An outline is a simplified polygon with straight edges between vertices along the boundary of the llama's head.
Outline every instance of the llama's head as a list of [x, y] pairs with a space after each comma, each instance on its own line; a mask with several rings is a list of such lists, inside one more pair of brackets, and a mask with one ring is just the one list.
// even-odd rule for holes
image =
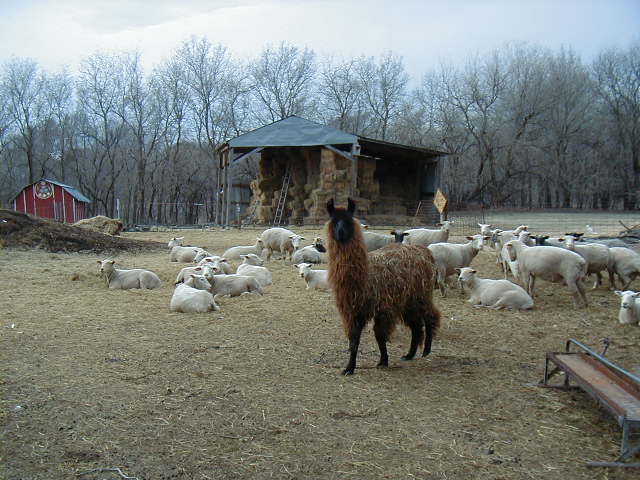
[[356, 226], [353, 217], [356, 205], [354, 201], [349, 197], [347, 209], [341, 208], [335, 208], [333, 199], [328, 200], [326, 207], [330, 216], [329, 225], [329, 233], [337, 243], [347, 243], [353, 238]]

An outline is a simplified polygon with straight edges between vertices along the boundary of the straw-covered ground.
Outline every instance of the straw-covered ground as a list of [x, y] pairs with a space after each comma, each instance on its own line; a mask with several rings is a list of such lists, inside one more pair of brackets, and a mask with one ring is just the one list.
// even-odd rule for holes
[[[98, 253], [56, 253], [21, 247], [6, 247], [0, 251], [2, 449], [0, 479], [108, 479], [134, 477], [141, 479], [232, 479], [245, 478], [344, 479], [409, 478], [432, 479], [633, 479], [638, 471], [586, 468], [585, 461], [613, 459], [618, 455], [621, 431], [616, 422], [584, 393], [539, 388], [545, 351], [561, 350], [570, 336], [600, 350], [603, 336], [612, 340], [608, 356], [633, 372], [640, 368], [639, 328], [617, 324], [618, 298], [604, 288], [589, 293], [590, 308], [576, 310], [564, 288], [539, 282], [537, 308], [532, 312], [500, 312], [470, 307], [456, 291], [444, 299], [434, 294], [444, 318], [430, 357], [409, 362], [399, 360], [408, 347], [409, 332], [399, 329], [390, 346], [390, 369], [375, 369], [379, 353], [370, 327], [364, 335], [357, 374], [347, 378], [339, 374], [347, 359], [347, 343], [330, 294], [307, 290], [291, 264], [271, 260], [274, 282], [262, 296], [222, 298], [220, 312], [205, 314], [170, 313], [168, 307], [175, 276], [183, 265], [169, 262], [167, 250], [120, 251], [113, 256], [121, 268], [145, 267], [156, 271], [165, 284], [158, 291], [109, 290], [96, 274], [96, 261], [106, 256]], [[259, 230], [123, 233], [125, 239], [168, 241], [172, 235], [184, 235], [186, 242], [220, 253], [230, 246], [252, 244]], [[499, 277], [491, 254], [482, 252], [473, 263], [483, 276]], [[295, 229], [311, 240], [320, 230]]]

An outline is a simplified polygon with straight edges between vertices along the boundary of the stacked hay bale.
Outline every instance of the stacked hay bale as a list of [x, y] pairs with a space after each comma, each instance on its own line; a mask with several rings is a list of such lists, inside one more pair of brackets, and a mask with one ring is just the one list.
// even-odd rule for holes
[[92, 230], [111, 235], [119, 235], [123, 229], [123, 224], [119, 219], [115, 219], [104, 216], [97, 216], [81, 220], [72, 224], [74, 226]]

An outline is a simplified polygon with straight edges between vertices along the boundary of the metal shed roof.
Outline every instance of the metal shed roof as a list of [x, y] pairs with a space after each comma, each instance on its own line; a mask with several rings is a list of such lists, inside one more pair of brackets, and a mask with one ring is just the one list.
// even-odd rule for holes
[[339, 145], [356, 143], [358, 136], [293, 115], [286, 118], [236, 137], [228, 141], [227, 145], [232, 148], [271, 147], [298, 146]]
[[[45, 181], [52, 184], [59, 186], [62, 188], [75, 198], [76, 200], [87, 203], [91, 203], [91, 200], [85, 196], [78, 190], [73, 187], [54, 180], [42, 178], [37, 181], [31, 184], [24, 187], [21, 191], [30, 186], [41, 181]], [[20, 194], [18, 193], [16, 196]]]

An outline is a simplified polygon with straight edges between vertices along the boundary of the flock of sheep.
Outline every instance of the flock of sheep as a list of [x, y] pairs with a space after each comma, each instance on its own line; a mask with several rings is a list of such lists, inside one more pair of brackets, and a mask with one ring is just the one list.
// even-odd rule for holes
[[[551, 238], [547, 235], [532, 235], [524, 224], [512, 230], [491, 229], [491, 225], [479, 223], [480, 233], [467, 237], [468, 243], [448, 243], [451, 222], [444, 221], [438, 229], [417, 228], [383, 234], [364, 230], [364, 240], [369, 253], [393, 242], [411, 245], [425, 245], [430, 249], [435, 261], [435, 283], [443, 296], [447, 296], [447, 289], [457, 282], [463, 292], [468, 289], [470, 303], [475, 306], [526, 310], [534, 307], [534, 287], [537, 278], [567, 286], [577, 306], [588, 306], [584, 283], [588, 275], [596, 275], [593, 288], [602, 285], [602, 272], [608, 272], [610, 286], [621, 299], [619, 322], [625, 324], [640, 324], [640, 293], [628, 290], [631, 283], [640, 273], [640, 255], [625, 247], [608, 247], [602, 244], [583, 241], [581, 233], [568, 234], [564, 237]], [[330, 290], [326, 270], [312, 269], [313, 264], [326, 263], [326, 251], [320, 237], [315, 238], [311, 245], [302, 246], [303, 237], [285, 228], [268, 228], [258, 237], [254, 245], [233, 247], [218, 255], [212, 255], [205, 248], [181, 245], [184, 237], [172, 238], [168, 243], [170, 261], [192, 264], [178, 271], [175, 282], [176, 286], [170, 302], [170, 310], [177, 312], [202, 312], [219, 310], [216, 296], [237, 296], [250, 293], [262, 295], [265, 287], [273, 283], [271, 272], [264, 265], [278, 251], [283, 261], [290, 260], [309, 289]], [[154, 272], [142, 269], [124, 270], [116, 268], [113, 260], [98, 261], [100, 273], [110, 288], [159, 288], [162, 282]], [[495, 251], [496, 260], [504, 273], [504, 279], [483, 278], [470, 266], [473, 260], [483, 248]], [[616, 290], [616, 275], [622, 283], [622, 290]], [[518, 284], [507, 279], [510, 274]], [[231, 262], [240, 262], [236, 269]]]

